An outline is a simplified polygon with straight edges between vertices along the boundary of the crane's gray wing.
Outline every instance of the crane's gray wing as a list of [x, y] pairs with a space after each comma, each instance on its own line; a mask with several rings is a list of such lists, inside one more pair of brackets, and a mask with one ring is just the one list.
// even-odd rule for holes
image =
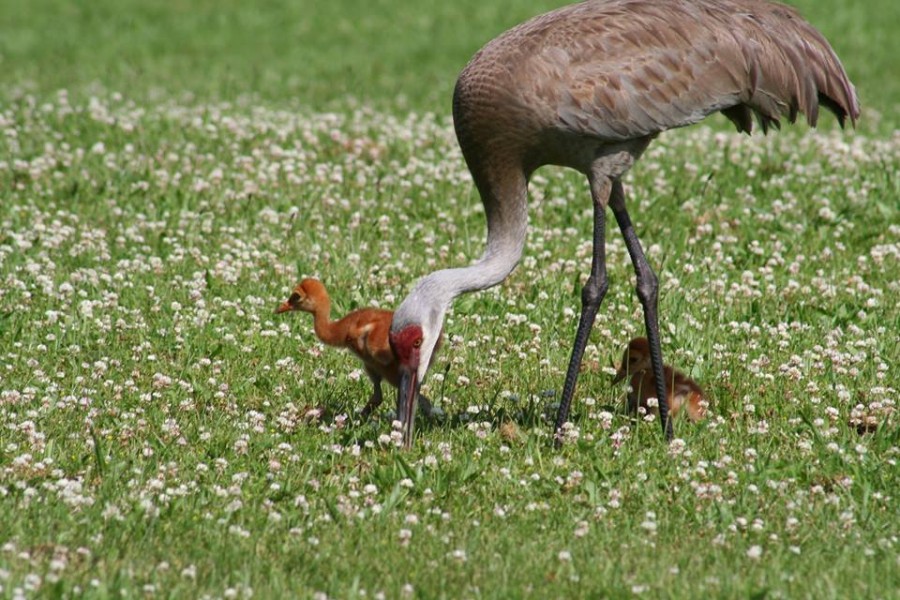
[[[816, 124], [819, 102], [836, 113], [841, 121], [848, 115], [854, 120], [859, 112], [858, 101], [842, 67], [825, 39], [792, 10], [779, 5], [741, 0], [714, 3], [698, 2], [630, 2], [621, 13], [585, 14], [586, 19], [554, 29], [549, 27], [542, 42], [531, 49], [535, 52], [522, 63], [520, 75], [533, 82], [534, 98], [555, 114], [560, 122], [575, 133], [613, 140], [631, 139], [698, 122], [713, 112], [722, 111], [742, 131], [750, 132], [754, 113], [764, 130], [784, 116], [793, 122], [798, 112], [805, 113], [810, 124]], [[552, 86], [540, 85], [544, 81], [557, 82]]]

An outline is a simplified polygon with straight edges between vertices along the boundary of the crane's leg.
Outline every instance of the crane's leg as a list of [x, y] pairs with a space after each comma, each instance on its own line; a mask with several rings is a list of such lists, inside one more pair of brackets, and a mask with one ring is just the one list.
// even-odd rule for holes
[[611, 181], [608, 177], [589, 178], [594, 209], [593, 234], [593, 256], [590, 276], [582, 290], [582, 310], [565, 379], [562, 396], [554, 428], [555, 443], [557, 447], [562, 443], [562, 427], [567, 420], [585, 348], [597, 313], [608, 288], [608, 282], [606, 270], [605, 241], [605, 212], [611, 189]]
[[655, 376], [660, 420], [667, 441], [671, 441], [673, 434], [671, 421], [668, 417], [669, 411], [661, 350], [658, 320], [658, 279], [647, 261], [626, 209], [624, 191], [621, 181], [617, 179], [613, 182], [609, 203], [622, 233], [635, 270], [637, 282], [636, 290], [644, 312], [646, 330], [651, 352], [651, 365]]

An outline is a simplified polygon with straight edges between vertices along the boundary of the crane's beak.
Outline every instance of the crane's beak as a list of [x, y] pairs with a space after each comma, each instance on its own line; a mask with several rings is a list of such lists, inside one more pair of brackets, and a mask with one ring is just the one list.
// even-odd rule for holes
[[293, 310], [294, 307], [291, 305], [289, 301], [285, 301], [275, 310], [275, 314], [279, 314]]
[[418, 400], [419, 392], [421, 384], [416, 371], [401, 367], [400, 370], [400, 380], [398, 388], [398, 396], [397, 417], [401, 424], [401, 429], [404, 448], [411, 448], [413, 440], [415, 417], [415, 411]]
[[627, 369], [624, 363], [619, 369], [614, 377], [612, 381], [613, 384], [617, 384], [626, 378], [628, 374]]

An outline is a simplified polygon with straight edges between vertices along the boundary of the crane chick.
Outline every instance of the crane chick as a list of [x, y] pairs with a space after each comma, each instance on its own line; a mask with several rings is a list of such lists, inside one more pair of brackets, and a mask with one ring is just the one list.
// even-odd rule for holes
[[[656, 398], [656, 382], [651, 363], [649, 341], [643, 336], [631, 340], [624, 351], [621, 364], [612, 383], [617, 383], [629, 377], [630, 387], [627, 398], [627, 408], [629, 413], [636, 413], [639, 406], [655, 414], [658, 408], [649, 406], [649, 398]], [[690, 420], [696, 422], [705, 418], [708, 402], [702, 389], [697, 383], [684, 374], [665, 364], [663, 369], [666, 382], [668, 413], [674, 418], [684, 407]]]
[[[314, 332], [318, 339], [328, 346], [347, 348], [361, 360], [365, 370], [374, 387], [373, 393], [360, 414], [365, 418], [383, 403], [381, 384], [383, 379], [396, 388], [399, 386], [399, 364], [391, 349], [388, 338], [393, 316], [393, 311], [368, 307], [353, 311], [337, 321], [330, 320], [331, 302], [325, 286], [318, 279], [308, 278], [297, 284], [289, 298], [276, 309], [276, 314], [292, 311], [310, 312], [314, 318]], [[435, 413], [429, 399], [419, 393], [417, 402], [428, 417]]]

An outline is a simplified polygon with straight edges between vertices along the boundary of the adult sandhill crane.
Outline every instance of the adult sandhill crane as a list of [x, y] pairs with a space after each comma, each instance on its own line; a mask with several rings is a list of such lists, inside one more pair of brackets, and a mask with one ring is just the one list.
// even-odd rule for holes
[[[629, 413], [636, 413], [639, 406], [651, 412], [659, 412], [650, 403], [650, 398], [656, 398], [655, 377], [652, 368], [649, 341], [643, 336], [631, 340], [623, 353], [622, 361], [613, 380], [614, 384], [628, 378], [630, 387], [627, 397], [627, 408]], [[666, 405], [669, 410], [669, 416], [675, 418], [683, 409], [691, 421], [696, 422], [705, 418], [708, 402], [701, 387], [688, 376], [668, 365], [664, 365], [663, 370], [667, 390]]]
[[803, 112], [809, 125], [815, 125], [820, 105], [834, 112], [842, 126], [848, 117], [854, 124], [860, 113], [856, 94], [840, 62], [826, 40], [792, 8], [763, 0], [590, 0], [540, 15], [500, 35], [480, 50], [460, 74], [453, 96], [453, 115], [458, 141], [483, 203], [487, 219], [487, 246], [481, 258], [471, 266], [437, 271], [421, 279], [395, 312], [390, 339], [401, 366], [400, 417], [411, 437], [415, 404], [410, 401], [424, 378], [448, 306], [459, 294], [497, 285], [512, 272], [523, 252], [527, 225], [527, 186], [531, 173], [546, 163], [576, 169], [587, 177], [594, 206], [592, 267], [582, 291], [582, 309], [556, 421], [556, 440], [567, 418], [586, 341], [608, 285], [605, 262], [605, 210], [609, 204], [623, 235], [636, 275], [638, 296], [643, 309], [659, 405], [659, 417], [667, 439], [671, 439], [657, 313], [657, 279], [645, 257], [627, 211], [621, 178], [660, 132], [698, 122], [711, 113], [722, 112], [741, 131], [751, 133], [753, 115], [764, 131]]
[[[331, 302], [326, 287], [318, 279], [306, 278], [296, 285], [289, 298], [276, 309], [276, 314], [292, 311], [310, 312], [314, 319], [314, 332], [318, 339], [327, 345], [350, 349], [362, 362], [366, 372], [374, 387], [373, 393], [360, 414], [364, 418], [381, 405], [383, 400], [381, 385], [383, 379], [395, 387], [399, 385], [399, 364], [391, 350], [388, 340], [393, 311], [368, 307], [353, 311], [337, 321], [330, 320]], [[419, 395], [418, 400], [426, 414], [431, 415], [433, 411], [431, 403], [425, 396]]]

